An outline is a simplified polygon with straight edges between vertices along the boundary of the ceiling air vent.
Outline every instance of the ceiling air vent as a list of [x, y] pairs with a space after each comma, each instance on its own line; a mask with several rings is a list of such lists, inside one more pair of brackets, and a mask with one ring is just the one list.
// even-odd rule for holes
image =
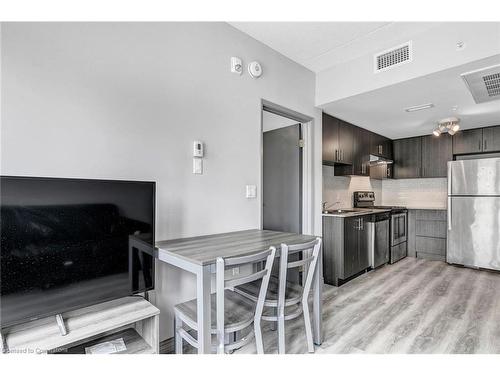
[[487, 92], [490, 97], [500, 95], [500, 73], [496, 73], [485, 76], [483, 76], [483, 80], [485, 84]]
[[500, 99], [500, 65], [496, 65], [461, 74], [476, 103], [481, 103], [491, 101], [496, 99]]
[[374, 56], [375, 68], [375, 72], [379, 72], [387, 70], [392, 68], [412, 61], [412, 49], [411, 40], [403, 44], [385, 51], [380, 52]]

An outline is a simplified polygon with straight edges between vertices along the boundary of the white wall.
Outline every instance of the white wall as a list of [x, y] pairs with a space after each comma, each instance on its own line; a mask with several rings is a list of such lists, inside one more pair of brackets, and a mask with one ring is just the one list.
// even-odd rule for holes
[[[224, 23], [3, 23], [2, 28], [2, 115], [1, 174], [151, 180], [157, 181], [157, 240], [260, 227], [261, 199], [246, 200], [245, 184], [260, 184], [261, 169], [260, 158], [261, 116], [261, 98], [315, 118], [314, 129], [314, 171], [315, 233], [321, 233], [320, 203], [321, 198], [321, 115], [314, 105], [314, 74], [255, 40]], [[161, 264], [157, 270], [157, 302], [161, 310], [161, 338], [170, 337], [172, 329], [171, 308], [174, 303], [194, 296], [193, 277]], [[246, 63], [258, 59], [263, 67], [263, 76], [256, 81], [245, 73], [241, 76], [230, 73], [230, 56], [238, 56]], [[192, 142], [197, 138], [207, 144], [203, 175], [192, 175]]]

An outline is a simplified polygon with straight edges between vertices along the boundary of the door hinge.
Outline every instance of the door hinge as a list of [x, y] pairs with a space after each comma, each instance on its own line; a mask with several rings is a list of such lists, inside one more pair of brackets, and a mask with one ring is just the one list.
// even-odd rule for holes
[[305, 145], [305, 143], [303, 139], [299, 139], [299, 140], [298, 144], [300, 148], [303, 148]]

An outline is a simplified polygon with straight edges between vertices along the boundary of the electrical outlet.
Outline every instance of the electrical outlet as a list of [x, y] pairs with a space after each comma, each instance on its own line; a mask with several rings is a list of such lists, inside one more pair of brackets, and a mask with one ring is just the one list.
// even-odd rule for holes
[[240, 271], [239, 267], [236, 267], [232, 269], [232, 272], [233, 276], [239, 275]]

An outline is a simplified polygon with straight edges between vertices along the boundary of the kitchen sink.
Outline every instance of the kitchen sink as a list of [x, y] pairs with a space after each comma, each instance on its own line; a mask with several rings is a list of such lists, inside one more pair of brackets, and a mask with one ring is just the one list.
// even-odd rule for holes
[[336, 210], [327, 210], [322, 213], [331, 214], [341, 214], [346, 213], [359, 212], [356, 210], [343, 209], [340, 209]]
[[358, 209], [339, 209], [335, 210], [326, 210], [322, 212], [325, 214], [336, 214], [355, 213], [367, 213], [372, 212], [372, 210]]

